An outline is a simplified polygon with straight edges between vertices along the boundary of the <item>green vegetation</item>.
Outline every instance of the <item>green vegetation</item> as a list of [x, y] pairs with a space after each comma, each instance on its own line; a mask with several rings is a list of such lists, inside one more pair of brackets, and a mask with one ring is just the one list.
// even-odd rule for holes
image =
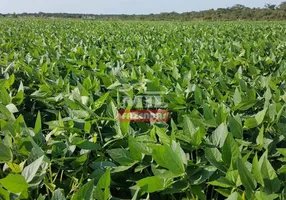
[[[75, 200], [106, 199], [246, 199], [285, 199], [286, 177], [286, 108], [286, 23], [261, 22], [213, 23], [128, 22], [102, 22], [78, 20], [45, 20], [1, 19], [0, 27], [0, 199], [71, 199]], [[168, 105], [170, 119], [168, 123], [120, 123], [118, 116], [118, 110], [121, 106], [122, 97], [126, 95], [133, 97], [141, 94], [144, 88], [154, 91], [169, 91], [161, 96]], [[129, 89], [124, 94], [121, 89]]]
[[192, 8], [190, 8], [190, 12], [178, 13], [174, 12], [168, 13], [153, 14], [141, 15], [105, 15], [107, 14], [100, 15], [95, 14], [55, 13], [45, 13], [41, 12], [37, 13], [32, 13], [10, 14], [2, 15], [8, 17], [28, 17], [51, 18], [82, 18], [86, 19], [109, 20], [132, 20], [163, 21], [235, 21], [239, 20], [250, 21], [277, 21], [286, 20], [286, 2], [282, 2], [282, 3], [278, 5], [270, 4], [265, 4], [265, 8], [250, 8], [243, 5], [238, 4], [231, 7], [226, 8], [222, 8], [198, 11], [191, 11]]

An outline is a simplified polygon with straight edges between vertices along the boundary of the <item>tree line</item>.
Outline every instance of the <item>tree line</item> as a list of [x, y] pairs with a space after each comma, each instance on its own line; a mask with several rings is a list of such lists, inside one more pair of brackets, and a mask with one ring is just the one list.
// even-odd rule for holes
[[265, 8], [250, 8], [243, 5], [238, 4], [231, 7], [225, 8], [212, 9], [208, 10], [179, 13], [174, 12], [168, 13], [153, 14], [143, 15], [108, 15], [86, 14], [62, 13], [45, 13], [41, 12], [37, 13], [5, 14], [0, 14], [0, 16], [5, 17], [11, 17], [15, 18], [20, 17], [29, 17], [52, 18], [80, 18], [87, 19], [110, 20], [138, 20], [161, 21], [167, 20], [182, 21], [228, 21], [245, 20], [249, 21], [286, 20], [286, 2], [282, 2], [280, 5], [270, 4], [265, 4]]

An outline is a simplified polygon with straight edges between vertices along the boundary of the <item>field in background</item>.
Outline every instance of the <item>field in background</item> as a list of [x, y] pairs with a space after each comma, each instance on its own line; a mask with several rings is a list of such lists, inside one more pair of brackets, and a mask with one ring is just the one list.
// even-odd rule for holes
[[[169, 22], [106, 22], [75, 20], [46, 20], [0, 19], [0, 199], [72, 199], [76, 200], [105, 199], [249, 199], [285, 199], [286, 191], [286, 105], [286, 22], [175, 23]], [[120, 110], [134, 109], [135, 104], [127, 107], [122, 103], [126, 96], [132, 100], [147, 92], [156, 92], [169, 113], [167, 122], [140, 122], [120, 121]], [[143, 101], [136, 109], [147, 109]]]

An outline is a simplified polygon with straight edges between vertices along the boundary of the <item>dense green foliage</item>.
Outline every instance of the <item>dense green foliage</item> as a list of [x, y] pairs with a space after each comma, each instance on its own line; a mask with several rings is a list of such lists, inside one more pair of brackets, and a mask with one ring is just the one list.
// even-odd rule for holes
[[105, 14], [101, 15], [94, 14], [66, 13], [42, 13], [44, 12], [34, 13], [8, 14], [3, 16], [16, 18], [17, 17], [29, 17], [52, 18], [82, 18], [86, 19], [109, 20], [137, 20], [160, 21], [235, 21], [239, 20], [250, 21], [261, 21], [286, 20], [286, 2], [282, 2], [280, 5], [266, 4], [264, 8], [250, 8], [243, 5], [238, 4], [231, 7], [225, 8], [212, 9], [199, 11], [191, 11], [190, 7], [190, 12], [178, 13], [174, 12], [155, 14], [139, 15], [141, 14], [133, 15], [126, 15], [124, 14], [120, 15], [116, 14], [112, 15]]
[[[286, 23], [185, 23], [141, 22], [104, 22], [65, 20], [0, 20], [0, 199], [71, 199], [75, 200], [106, 199], [227, 199], [231, 200], [250, 199], [285, 199], [286, 169], [286, 110]], [[122, 88], [129, 89], [126, 93], [131, 96], [140, 95], [145, 88], [168, 92], [162, 95], [170, 112], [170, 119], [168, 123], [120, 123], [117, 110], [121, 107], [121, 99], [124, 95]]]

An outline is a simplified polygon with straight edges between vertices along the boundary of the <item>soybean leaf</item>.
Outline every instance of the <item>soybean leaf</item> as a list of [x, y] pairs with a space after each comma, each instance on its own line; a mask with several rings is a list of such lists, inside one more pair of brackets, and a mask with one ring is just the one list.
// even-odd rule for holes
[[239, 138], [237, 139], [242, 139], [243, 137], [243, 129], [240, 118], [238, 117], [240, 116], [232, 117], [233, 116], [229, 117], [229, 124], [230, 130], [234, 137]]
[[36, 160], [26, 167], [24, 169], [22, 172], [22, 174], [25, 178], [27, 182], [28, 183], [32, 181], [41, 165], [43, 161], [44, 157], [45, 156], [42, 156]]
[[106, 93], [97, 100], [94, 102], [93, 107], [94, 111], [97, 110], [102, 107], [106, 100], [109, 95], [109, 93], [110, 92]]
[[213, 133], [210, 138], [212, 143], [218, 147], [222, 148], [221, 147], [223, 146], [228, 134], [227, 125], [224, 123], [222, 123]]
[[164, 189], [164, 184], [163, 179], [162, 181], [159, 177], [155, 176], [151, 176], [153, 177], [148, 177], [140, 180], [135, 183], [145, 192], [150, 193], [151, 193], [159, 191]]
[[254, 191], [257, 185], [256, 186], [256, 181], [254, 179], [252, 175], [248, 169], [242, 161], [241, 159], [238, 159], [237, 166], [238, 170], [242, 183], [246, 188], [246, 189], [250, 191]]
[[22, 175], [16, 174], [9, 174], [8, 176], [2, 179], [0, 179], [0, 184], [9, 191], [16, 194], [20, 193], [27, 189], [29, 186], [25, 179]]
[[280, 189], [281, 185], [281, 183], [277, 176], [276, 172], [269, 161], [267, 157], [267, 153], [269, 153], [266, 151], [259, 161], [259, 165], [261, 166], [260, 171], [261, 169], [261, 174], [263, 178], [265, 185], [265, 191], [268, 193], [266, 194], [271, 194], [276, 192]]
[[256, 153], [253, 159], [252, 166], [252, 172], [254, 176], [258, 183], [262, 185], [264, 188], [264, 183], [263, 178], [261, 174], [261, 170], [259, 166], [257, 154]]
[[179, 175], [183, 174], [185, 170], [184, 165], [184, 161], [181, 156], [182, 155], [178, 155], [178, 151], [167, 145], [153, 145], [152, 148], [153, 150], [152, 155], [157, 164], [168, 169], [173, 173], [177, 175]]
[[65, 200], [66, 199], [64, 195], [61, 190], [62, 189], [57, 189], [54, 194], [52, 198], [50, 199], [53, 200]]
[[13, 158], [13, 155], [11, 149], [2, 143], [0, 143], [0, 163], [2, 163], [11, 162]]
[[206, 148], [205, 151], [205, 155], [208, 161], [219, 170], [225, 173], [226, 173], [227, 169], [225, 165], [222, 160], [222, 156], [218, 149], [216, 148]]
[[110, 190], [109, 188], [111, 183], [110, 170], [111, 169], [107, 169], [107, 170], [99, 180], [96, 186], [95, 193], [94, 195], [96, 199], [101, 200], [106, 200], [110, 199]]
[[71, 199], [74, 200], [88, 200], [93, 199], [94, 183], [93, 179], [92, 181], [91, 179], [89, 182], [84, 185], [73, 195]]
[[235, 167], [236, 165], [237, 159], [238, 159], [240, 155], [240, 151], [238, 145], [234, 139], [232, 135], [233, 134], [228, 134], [228, 135], [222, 149], [222, 157], [223, 161], [229, 165], [229, 167], [232, 163]]
[[124, 166], [131, 165], [129, 164], [134, 164], [135, 162], [131, 157], [130, 152], [124, 149], [109, 149], [111, 150], [107, 150], [108, 154], [110, 155], [113, 160], [119, 163]]

